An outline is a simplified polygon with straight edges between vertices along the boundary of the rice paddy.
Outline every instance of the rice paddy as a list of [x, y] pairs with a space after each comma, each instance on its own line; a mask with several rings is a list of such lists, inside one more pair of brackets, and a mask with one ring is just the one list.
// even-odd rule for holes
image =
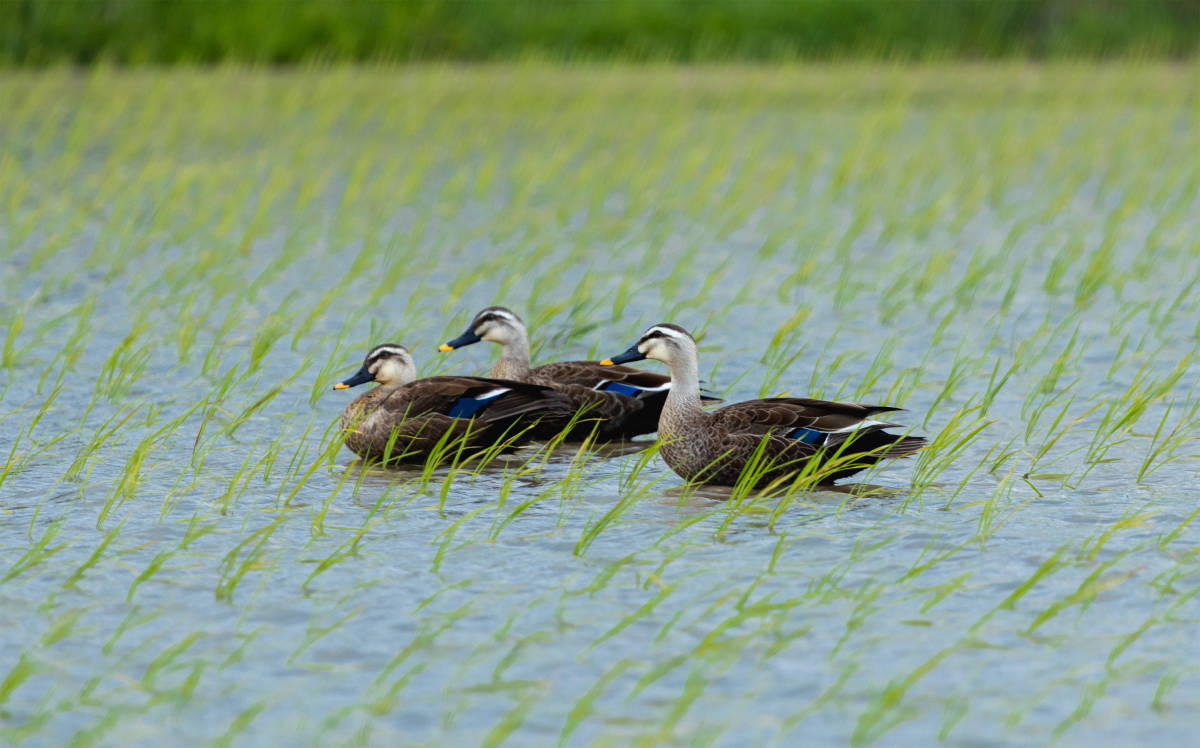
[[[623, 67], [524, 66], [3, 72], [0, 82], [0, 741], [13, 744], [708, 744], [1167, 743], [1191, 739], [1200, 694], [1200, 525], [1200, 361], [1200, 78], [1194, 65]], [[423, 374], [486, 372], [495, 347], [436, 352], [488, 303], [511, 305], [530, 324], [535, 362], [616, 355], [653, 322], [678, 322], [698, 335], [707, 389], [729, 400], [784, 394], [894, 404], [931, 444], [918, 458], [883, 465], [833, 491], [802, 482], [761, 492], [687, 487], [662, 462], [652, 441], [628, 449], [546, 444], [494, 459], [386, 470], [361, 466], [342, 445], [335, 424], [350, 396], [330, 389], [377, 342], [408, 345]]]

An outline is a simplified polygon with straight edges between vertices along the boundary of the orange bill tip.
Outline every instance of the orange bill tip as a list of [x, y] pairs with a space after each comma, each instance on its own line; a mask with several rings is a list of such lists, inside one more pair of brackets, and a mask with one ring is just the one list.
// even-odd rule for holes
[[600, 365], [605, 366], [613, 366], [614, 362], [609, 358], [607, 358], [601, 361], [600, 360]]
[[332, 388], [336, 390], [345, 389], [349, 389], [350, 387], [342, 382], [337, 382]]
[[439, 346], [439, 351], [445, 352], [454, 350], [453, 346], [444, 343]]

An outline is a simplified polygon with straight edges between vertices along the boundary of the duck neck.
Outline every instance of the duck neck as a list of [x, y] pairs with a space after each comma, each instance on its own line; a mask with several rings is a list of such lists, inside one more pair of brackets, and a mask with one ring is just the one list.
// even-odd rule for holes
[[531, 369], [530, 345], [527, 334], [520, 334], [501, 344], [501, 357], [490, 372], [490, 377], [519, 381], [523, 381], [529, 376]]
[[687, 423], [702, 417], [705, 413], [701, 407], [700, 387], [698, 369], [698, 360], [693, 356], [680, 361], [675, 361], [669, 365], [671, 384], [660, 418], [660, 431], [670, 432], [678, 430]]
[[397, 389], [408, 382], [401, 378], [397, 378], [386, 382], [382, 382], [370, 391], [375, 394], [375, 396], [380, 397]]

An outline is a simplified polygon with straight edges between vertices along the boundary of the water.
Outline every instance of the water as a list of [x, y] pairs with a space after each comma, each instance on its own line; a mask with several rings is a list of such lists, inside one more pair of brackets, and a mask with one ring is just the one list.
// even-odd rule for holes
[[[6, 74], [0, 87], [14, 114], [0, 124], [4, 349], [0, 433], [8, 466], [0, 493], [0, 728], [11, 743], [367, 743], [783, 743], [979, 744], [1176, 742], [1190, 737], [1200, 652], [1190, 633], [1200, 582], [1195, 552], [1197, 278], [1196, 78], [1183, 68], [953, 68], [563, 69], [528, 68]], [[420, 486], [420, 471], [363, 471], [346, 450], [321, 458], [347, 394], [328, 390], [376, 342], [408, 344], [425, 373], [486, 370], [497, 351], [484, 344], [449, 355], [435, 352], [479, 307], [507, 303], [530, 322], [538, 361], [614, 355], [651, 323], [672, 320], [703, 334], [701, 367], [710, 388], [732, 401], [782, 392], [900, 404], [917, 434], [953, 432], [924, 463], [900, 461], [864, 477], [876, 491], [828, 491], [740, 504], [686, 491], [657, 457], [634, 475], [640, 452], [577, 455], [565, 448], [517, 476], [524, 459]]]

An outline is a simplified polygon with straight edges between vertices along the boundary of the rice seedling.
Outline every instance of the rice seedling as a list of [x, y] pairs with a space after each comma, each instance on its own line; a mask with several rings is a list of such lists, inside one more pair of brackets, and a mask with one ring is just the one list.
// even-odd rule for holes
[[[15, 743], [166, 741], [249, 743], [531, 742], [933, 742], [1121, 739], [1107, 715], [1120, 712], [1131, 733], [1188, 739], [1198, 663], [1186, 646], [1200, 561], [1191, 488], [1200, 469], [1197, 317], [1200, 136], [1184, 123], [1194, 110], [1195, 64], [627, 67], [526, 65], [267, 69], [6, 71], [0, 78], [0, 318], [0, 740]], [[757, 489], [765, 462], [723, 492], [681, 482], [648, 438], [620, 448], [557, 441], [472, 456], [449, 438], [427, 459], [399, 469], [356, 461], [335, 424], [345, 402], [327, 388], [374, 341], [395, 339], [430, 354], [465, 322], [461, 313], [493, 303], [521, 306], [538, 361], [603, 357], [651, 323], [676, 318], [701, 339], [705, 388], [731, 401], [783, 394], [894, 404], [930, 443], [915, 459], [879, 465], [832, 491], [815, 465]], [[424, 374], [486, 372], [490, 352], [467, 349], [455, 360], [419, 355]]]

